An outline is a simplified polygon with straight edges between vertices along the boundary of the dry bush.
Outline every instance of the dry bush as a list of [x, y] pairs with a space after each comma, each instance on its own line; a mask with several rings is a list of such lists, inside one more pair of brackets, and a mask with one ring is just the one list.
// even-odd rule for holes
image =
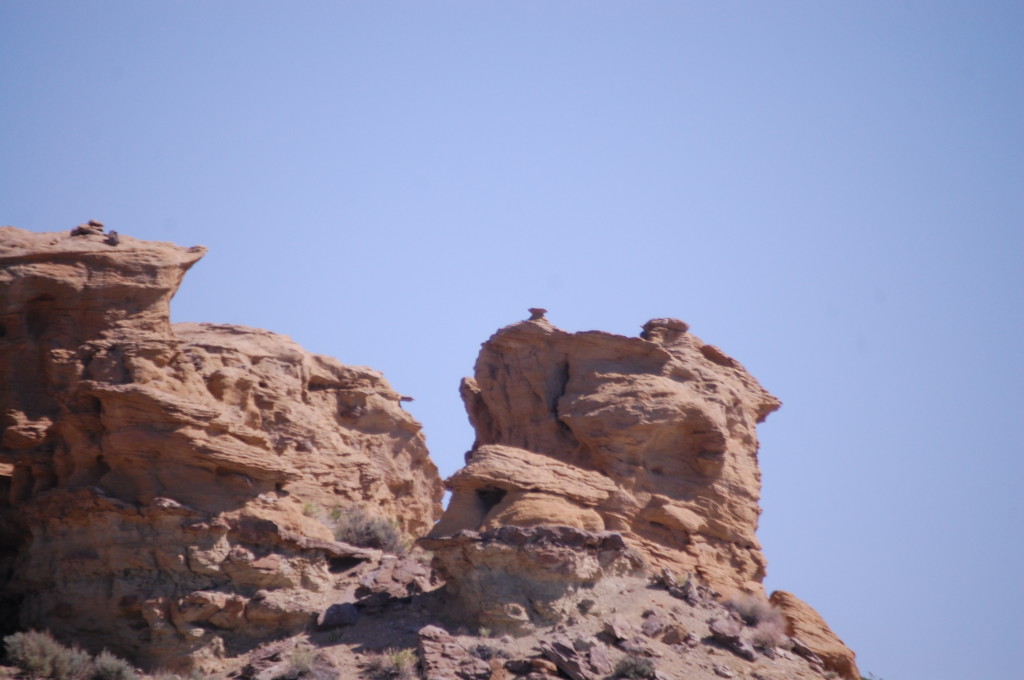
[[273, 680], [335, 680], [339, 674], [332, 663], [318, 649], [309, 644], [303, 643], [297, 645], [285, 658], [287, 665]]
[[298, 645], [294, 649], [288, 656], [288, 660], [292, 673], [294, 677], [304, 677], [309, 675], [313, 672], [317, 658], [317, 652], [313, 647], [306, 645]]
[[782, 646], [787, 639], [787, 626], [785, 618], [781, 611], [764, 598], [753, 595], [740, 595], [727, 602], [727, 606], [739, 616], [746, 625], [753, 628], [750, 634], [750, 639], [755, 647], [766, 649]]
[[631, 680], [646, 680], [654, 678], [656, 669], [652, 661], [644, 657], [634, 656], [630, 655], [621, 658], [616, 665], [612, 677], [627, 678]]
[[81, 649], [67, 647], [57, 642], [50, 634], [45, 632], [29, 631], [8, 636], [4, 638], [6, 653], [11, 662], [31, 677], [55, 680], [89, 680], [95, 673], [94, 663], [90, 655]]
[[134, 667], [125, 660], [118, 657], [104, 649], [100, 654], [95, 657], [94, 663], [95, 667], [94, 680], [139, 680], [139, 677]]
[[783, 614], [765, 598], [754, 595], [739, 595], [728, 602], [728, 607], [738, 614], [746, 625], [755, 627], [762, 622], [771, 621], [777, 621], [785, 630], [785, 620]]
[[345, 509], [335, 508], [330, 515], [334, 528], [334, 536], [338, 540], [362, 547], [376, 548], [392, 553], [400, 554], [406, 552], [407, 546], [403, 536], [394, 523], [383, 517], [368, 512], [356, 505]]
[[411, 650], [404, 650], [388, 649], [371, 657], [366, 666], [366, 677], [372, 680], [415, 680], [417, 659], [416, 654]]
[[769, 649], [782, 646], [787, 641], [786, 628], [784, 621], [780, 619], [770, 618], [761, 621], [755, 626], [751, 634], [751, 642], [756, 647], [764, 649]]
[[181, 676], [171, 671], [164, 668], [153, 671], [152, 674], [148, 676], [147, 680], [183, 680]]

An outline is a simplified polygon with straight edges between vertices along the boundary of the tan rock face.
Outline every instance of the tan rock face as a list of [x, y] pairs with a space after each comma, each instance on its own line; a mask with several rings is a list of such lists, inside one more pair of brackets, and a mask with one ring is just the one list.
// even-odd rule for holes
[[625, 544], [621, 535], [614, 532], [592, 532], [564, 526], [522, 527], [506, 525], [483, 532], [462, 531], [445, 539], [421, 541], [427, 548], [435, 550], [434, 567], [446, 580], [446, 593], [454, 604], [453, 611], [461, 614], [474, 625], [488, 628], [495, 632], [525, 634], [538, 625], [551, 625], [587, 610], [604, 597], [618, 593], [624, 582], [644, 578], [644, 563], [641, 556]]
[[826, 668], [837, 673], [846, 680], [859, 680], [861, 676], [855, 661], [855, 655], [830, 628], [821, 616], [810, 606], [792, 594], [784, 591], [776, 591], [771, 594], [770, 602], [782, 611], [787, 621], [787, 634], [798, 639], [823, 661]]
[[464, 467], [447, 482], [453, 493], [449, 508], [431, 534], [436, 539], [463, 529], [484, 530], [502, 525], [529, 526], [558, 523], [590, 531], [618, 531], [654, 564], [693, 574], [720, 591], [760, 590], [765, 564], [755, 534], [759, 512], [760, 475], [757, 460], [756, 425], [781, 404], [734, 360], [690, 334], [682, 321], [661, 318], [648, 323], [639, 339], [598, 332], [566, 333], [541, 317], [501, 329], [482, 348], [473, 378], [465, 379], [461, 391], [478, 437]]
[[[781, 405], [738, 362], [690, 334], [684, 321], [658, 318], [647, 323], [638, 339], [597, 332], [568, 334], [552, 325], [535, 309], [530, 320], [503, 328], [483, 345], [473, 377], [463, 380], [462, 394], [477, 436], [466, 465], [446, 482], [453, 494], [447, 511], [423, 543], [435, 551], [435, 566], [446, 578], [455, 603], [468, 619], [514, 630], [499, 618], [502, 603], [516, 601], [511, 592], [530, 592], [558, 580], [560, 591], [548, 601], [572, 603], [578, 593], [623, 588], [622, 576], [636, 578], [638, 566], [623, 558], [588, 572], [587, 551], [577, 544], [591, 545], [619, 535], [646, 560], [673, 594], [693, 603], [700, 599], [692, 579], [680, 587], [676, 575], [692, 574], [705, 592], [762, 594], [765, 561], [756, 538], [760, 489], [756, 425]], [[812, 608], [787, 593], [776, 592], [770, 600], [784, 615], [789, 633], [801, 639], [793, 645], [815, 663], [849, 678], [859, 677], [853, 655]], [[519, 608], [521, 623], [567, 619], [570, 606], [535, 612], [532, 603], [546, 599], [529, 594]], [[531, 540], [554, 542], [559, 549], [539, 552], [538, 560], [525, 547]], [[495, 540], [513, 526], [532, 538]], [[599, 547], [595, 552], [609, 560], [619, 554]], [[755, 651], [749, 644], [739, 650], [749, 658]]]
[[186, 272], [206, 251], [103, 234], [101, 227], [40, 235], [0, 226], [0, 448], [0, 610], [17, 613], [20, 626], [44, 625], [60, 635], [97, 648], [106, 647], [150, 665], [182, 666], [182, 657], [236, 652], [265, 637], [303, 628], [319, 610], [333, 563], [359, 552], [335, 541], [325, 526], [307, 516], [309, 508], [359, 503], [392, 518], [409, 534], [422, 534], [440, 513], [441, 484], [417, 422], [400, 407], [400, 398], [378, 372], [310, 354], [282, 335], [236, 326], [169, 323], [169, 302]]
[[[434, 566], [448, 584], [409, 609], [402, 601], [435, 586], [424, 564], [337, 542], [318, 518], [330, 507], [355, 503], [392, 518], [408, 535], [424, 534], [440, 514], [441, 485], [417, 423], [401, 409], [401, 398], [378, 373], [307, 353], [286, 337], [233, 325], [169, 324], [168, 305], [183, 276], [205, 251], [105, 234], [102, 225], [90, 222], [70, 232], [38, 235], [0, 226], [0, 627], [46, 627], [64, 641], [125, 655], [149, 668], [218, 668], [217, 657], [238, 657], [268, 639], [310, 630], [329, 614], [361, 646], [386, 616], [417, 617], [418, 629], [436, 617], [515, 632], [535, 642], [549, 624], [580, 627], [594, 637], [609, 612], [630, 612], [641, 633], [614, 635], [623, 653], [646, 649], [666, 625], [665, 644], [691, 646], [689, 655], [668, 655], [687, 677], [710, 676], [699, 646], [709, 633], [707, 611], [727, 612], [710, 592], [760, 591], [765, 564], [755, 537], [759, 507], [756, 424], [780, 405], [737, 362], [688, 333], [684, 323], [667, 318], [648, 322], [640, 338], [559, 331], [535, 308], [531, 320], [501, 330], [487, 342], [462, 393], [478, 437], [464, 467], [449, 480], [452, 502], [424, 544], [436, 550]], [[856, 678], [853, 655], [810, 607], [784, 592], [771, 598], [786, 616], [794, 652], [774, 660], [784, 677], [809, 677], [822, 666]], [[589, 653], [604, 647], [547, 641], [546, 659], [532, 659], [529, 668], [590, 669], [604, 677], [612, 660]], [[420, 632], [421, 661], [487, 677], [503, 667], [448, 653], [454, 643], [437, 631]], [[666, 590], [652, 589], [647, 576], [658, 574]], [[675, 578], [686, 572], [698, 577], [684, 585]]]

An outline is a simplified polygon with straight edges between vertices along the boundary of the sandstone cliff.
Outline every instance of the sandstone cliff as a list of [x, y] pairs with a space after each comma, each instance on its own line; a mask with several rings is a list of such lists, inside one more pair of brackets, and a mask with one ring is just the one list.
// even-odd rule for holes
[[70, 232], [37, 234], [0, 227], [0, 542], [0, 584], [7, 614], [17, 616], [16, 625], [42, 627], [93, 648], [107, 647], [151, 666], [187, 666], [189, 655], [234, 653], [267, 637], [300, 631], [315, 621], [334, 564], [365, 552], [338, 542], [308, 508], [368, 504], [415, 536], [423, 533], [439, 514], [442, 489], [418, 423], [401, 408], [399, 396], [379, 373], [306, 352], [287, 338], [264, 331], [235, 326], [169, 323], [169, 302], [186, 272], [206, 251], [109, 235], [95, 222]]
[[[857, 680], [854, 656], [813, 609], [789, 593], [762, 591], [765, 561], [756, 538], [760, 489], [756, 425], [780, 405], [740, 364], [672, 318], [649, 321], [636, 339], [599, 332], [566, 333], [532, 309], [532, 319], [500, 329], [482, 348], [474, 375], [460, 387], [477, 438], [463, 468], [447, 481], [453, 498], [441, 516], [442, 487], [417, 422], [401, 409], [401, 398], [377, 372], [310, 354], [282, 335], [231, 325], [169, 323], [169, 303], [184, 274], [205, 252], [105, 233], [102, 225], [90, 222], [66, 233], [35, 234], [0, 226], [0, 628], [42, 628], [93, 651], [108, 648], [147, 668], [223, 670], [243, 679], [398, 677], [392, 648], [407, 651], [405, 671], [430, 680], [604, 680], [629, 664], [644, 678], [813, 680], [831, 674]], [[422, 554], [396, 554], [335, 540], [328, 510], [353, 506], [380, 514], [434, 553], [430, 569]]]

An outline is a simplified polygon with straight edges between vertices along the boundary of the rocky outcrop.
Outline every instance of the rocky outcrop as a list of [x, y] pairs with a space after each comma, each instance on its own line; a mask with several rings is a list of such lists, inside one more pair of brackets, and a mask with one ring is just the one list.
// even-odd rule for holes
[[566, 333], [535, 313], [536, 318], [501, 329], [482, 347], [474, 377], [463, 380], [462, 393], [477, 437], [466, 466], [447, 482], [453, 493], [449, 508], [430, 535], [435, 539], [463, 530], [481, 531], [503, 525], [526, 526], [561, 524], [588, 531], [618, 531], [653, 564], [696, 576], [720, 591], [759, 590], [766, 565], [756, 538], [760, 477], [757, 460], [756, 424], [779, 406], [779, 401], [764, 390], [736, 361], [690, 334], [684, 322], [662, 318], [647, 323], [639, 339], [598, 332]]
[[186, 667], [205, 656], [235, 653], [263, 639], [294, 632], [315, 623], [335, 569], [375, 553], [337, 542], [327, 527], [312, 517], [323, 508], [361, 503], [396, 521], [407, 534], [421, 535], [440, 514], [441, 485], [417, 422], [400, 407], [401, 398], [379, 373], [306, 352], [284, 336], [238, 326], [169, 323], [169, 302], [186, 272], [206, 251], [104, 234], [102, 225], [91, 222], [70, 232], [37, 234], [0, 226], [0, 443], [0, 609], [17, 614], [15, 625], [45, 627], [62, 637], [96, 649], [106, 647], [150, 666]]
[[838, 674], [842, 677], [857, 680], [861, 677], [855, 661], [855, 655], [830, 628], [821, 616], [810, 606], [792, 594], [784, 591], [774, 591], [769, 601], [782, 612], [787, 622], [787, 635], [794, 637], [805, 647], [822, 661], [824, 667]]
[[[0, 226], [0, 528], [0, 628], [46, 627], [64, 642], [113, 651], [149, 668], [229, 670], [254, 680], [294, 675], [312, 648], [287, 635], [309, 635], [319, 672], [345, 677], [408, 660], [414, 648], [428, 678], [604, 678], [623, 662], [649, 677], [819, 677], [825, 670], [856, 679], [854, 656], [810, 607], [786, 592], [763, 597], [764, 560], [756, 538], [759, 492], [756, 425], [780, 405], [734, 360], [692, 335], [681, 320], [655, 319], [635, 338], [558, 330], [535, 307], [529, 320], [500, 330], [483, 347], [474, 374], [460, 388], [477, 435], [465, 467], [448, 480], [452, 502], [441, 517], [441, 485], [418, 426], [380, 373], [307, 353], [286, 337], [241, 326], [169, 323], [169, 302], [186, 272], [205, 252], [117, 235], [92, 221], [64, 233], [34, 234]], [[430, 569], [417, 553], [400, 556], [337, 541], [328, 524], [332, 509], [355, 505], [386, 517], [435, 553]], [[371, 518], [352, 510], [336, 517], [369, 527]]]
[[[568, 333], [551, 325], [541, 309], [531, 309], [531, 319], [501, 329], [483, 345], [473, 377], [464, 379], [461, 390], [477, 438], [463, 468], [446, 481], [453, 494], [447, 510], [423, 543], [435, 552], [435, 566], [446, 579], [457, 608], [472, 622], [512, 630], [530, 623], [572, 620], [572, 606], [537, 607], [535, 603], [575, 601], [564, 594], [621, 587], [615, 576], [638, 576], [640, 561], [609, 558], [613, 553], [596, 550], [607, 559], [590, 560], [603, 568], [579, 569], [586, 556], [582, 536], [618, 536], [685, 600], [696, 602], [695, 582], [706, 591], [725, 595], [747, 593], [764, 598], [765, 561], [755, 534], [759, 515], [760, 478], [756, 426], [781, 405], [735, 360], [691, 334], [685, 322], [658, 318], [645, 324], [638, 339], [598, 332]], [[843, 677], [856, 677], [852, 654], [809, 607], [783, 594], [776, 597], [791, 630], [804, 637], [809, 654]], [[710, 637], [750, 661], [756, 656], [740, 622], [723, 619]], [[559, 547], [533, 554], [523, 546], [541, 534]], [[782, 632], [764, 629], [753, 635], [756, 640]], [[516, 602], [514, 592], [541, 593]], [[558, 596], [550, 595], [552, 581], [559, 581]], [[545, 563], [548, 573], [532, 566]]]

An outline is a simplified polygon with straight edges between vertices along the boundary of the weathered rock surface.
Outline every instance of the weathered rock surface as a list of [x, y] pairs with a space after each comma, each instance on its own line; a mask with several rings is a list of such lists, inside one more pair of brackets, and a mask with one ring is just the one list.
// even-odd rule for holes
[[447, 594], [454, 600], [456, 611], [464, 612], [473, 624], [501, 632], [524, 633], [537, 625], [552, 624], [589, 609], [601, 597], [620, 588], [619, 578], [641, 579], [644, 573], [642, 557], [624, 544], [620, 534], [612, 532], [594, 533], [566, 526], [530, 527], [503, 526], [481, 533], [462, 531], [450, 537], [420, 541], [426, 548], [435, 551], [434, 567], [446, 581]]
[[[464, 379], [461, 390], [477, 438], [463, 468], [446, 481], [453, 494], [448, 509], [423, 543], [436, 551], [435, 563], [467, 617], [490, 624], [500, 623], [501, 603], [513, 601], [512, 593], [551, 581], [527, 566], [531, 559], [513, 540], [495, 544], [494, 537], [513, 527], [554, 535], [559, 531], [589, 535], [619, 535], [657, 571], [672, 594], [696, 605], [705, 593], [762, 593], [765, 562], [755, 535], [759, 516], [760, 479], [756, 425], [781, 405], [735, 360], [689, 333], [684, 321], [658, 318], [645, 324], [639, 339], [598, 332], [568, 333], [549, 324], [541, 310], [531, 309], [531, 319], [501, 329], [483, 345], [473, 377]], [[782, 596], [791, 625], [813, 628], [808, 645], [843, 676], [851, 674], [853, 655], [807, 606], [811, 616]], [[733, 622], [722, 620], [715, 639], [750, 662], [757, 655], [750, 643], [725, 629]], [[550, 560], [555, 572], [577, 579], [572, 591], [583, 583], [571, 557], [564, 554]], [[553, 607], [540, 620], [569, 619], [569, 607]], [[514, 613], [523, 621], [536, 621], [537, 610], [517, 605]], [[599, 570], [585, 587], [591, 588], [607, 576]], [[675, 575], [692, 575], [681, 586]]]
[[774, 591], [770, 598], [771, 603], [781, 610], [787, 621], [787, 635], [796, 638], [802, 643], [815, 655], [820, 658], [826, 668], [837, 673], [843, 678], [857, 680], [861, 677], [855, 661], [855, 655], [830, 628], [821, 616], [810, 606], [792, 594], [784, 591]]
[[573, 680], [598, 680], [607, 676], [608, 672], [612, 670], [611, 665], [607, 660], [608, 656], [607, 650], [600, 642], [594, 641], [588, 649], [577, 649], [567, 640], [555, 640], [541, 642], [540, 647], [545, 656], [553, 662], [559, 670]]
[[363, 504], [393, 519], [409, 534], [422, 534], [440, 514], [441, 485], [417, 422], [400, 407], [400, 398], [379, 373], [308, 353], [286, 337], [238, 326], [169, 323], [169, 302], [186, 272], [206, 250], [104, 235], [102, 224], [90, 223], [72, 232], [37, 234], [0, 226], [0, 448], [0, 609], [17, 616], [16, 626], [40, 626], [95, 649], [106, 647], [150, 666], [184, 667], [204, 656], [237, 652], [267, 638], [301, 630], [316, 622], [334, 566], [372, 558], [378, 553], [336, 542], [327, 527], [303, 513], [310, 507]]
[[502, 328], [482, 347], [474, 377], [463, 380], [462, 392], [477, 438], [466, 465], [447, 482], [453, 493], [451, 505], [430, 535], [437, 538], [464, 529], [478, 531], [502, 525], [529, 526], [558, 523], [590, 531], [617, 531], [654, 563], [697, 575], [702, 581], [724, 592], [759, 589], [766, 565], [755, 535], [759, 513], [760, 474], [757, 463], [756, 424], [779, 406], [779, 401], [764, 390], [736, 361], [690, 334], [682, 321], [661, 318], [648, 323], [639, 339], [598, 332], [566, 333], [541, 317]]
[[737, 362], [691, 335], [683, 322], [663, 318], [647, 323], [640, 338], [560, 331], [533, 308], [530, 320], [501, 330], [487, 342], [462, 393], [478, 436], [464, 468], [447, 481], [454, 494], [448, 510], [421, 545], [436, 551], [431, 571], [417, 555], [396, 556], [336, 541], [325, 522], [331, 507], [358, 504], [391, 518], [408, 535], [423, 535], [440, 515], [441, 486], [418, 426], [381, 374], [307, 353], [286, 337], [237, 325], [169, 324], [168, 304], [186, 272], [205, 252], [116, 235], [92, 220], [68, 233], [38, 235], [0, 226], [0, 540], [0, 626], [39, 627], [95, 651], [106, 647], [150, 668], [230, 670], [244, 678], [298, 677], [295, 664], [316, 647], [314, 675], [353, 678], [397, 650], [416, 650], [425, 677], [471, 679], [605, 678], [624, 657], [647, 660], [658, 678], [769, 677], [811, 680], [827, 670], [856, 679], [855, 658], [812, 609], [786, 592], [772, 595], [789, 629], [746, 621], [719, 597], [743, 591], [762, 595], [764, 560], [756, 540], [759, 488], [755, 425], [779, 405]]
[[423, 627], [418, 633], [419, 641], [418, 649], [424, 676], [428, 680], [489, 680], [492, 675], [490, 665], [483, 660], [475, 657], [463, 647], [445, 630], [437, 626], [432, 625]]

